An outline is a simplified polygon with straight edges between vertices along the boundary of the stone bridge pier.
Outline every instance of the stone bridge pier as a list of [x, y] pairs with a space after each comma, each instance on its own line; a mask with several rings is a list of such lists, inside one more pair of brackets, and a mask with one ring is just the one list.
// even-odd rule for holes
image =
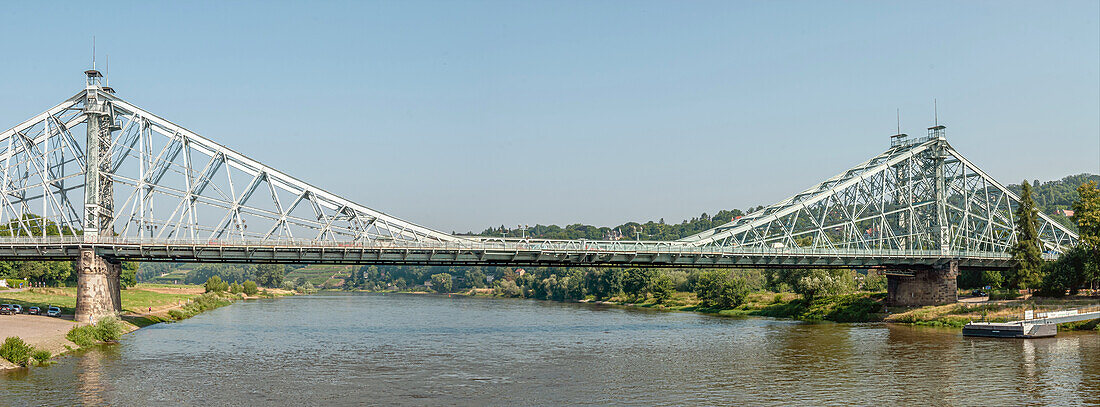
[[105, 317], [117, 316], [121, 310], [120, 283], [121, 263], [109, 260], [97, 255], [93, 249], [81, 249], [77, 266], [77, 292], [75, 316], [75, 321], [83, 323], [94, 323]]
[[920, 306], [949, 304], [957, 302], [957, 290], [958, 262], [953, 260], [944, 266], [926, 270], [918, 270], [904, 273], [886, 272], [888, 287], [887, 304], [891, 306]]

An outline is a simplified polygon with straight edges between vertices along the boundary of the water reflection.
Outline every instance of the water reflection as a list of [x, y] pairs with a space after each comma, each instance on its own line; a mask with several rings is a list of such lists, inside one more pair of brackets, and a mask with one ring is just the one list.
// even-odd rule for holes
[[77, 394], [79, 394], [84, 405], [88, 406], [105, 405], [108, 401], [104, 396], [109, 387], [105, 381], [103, 367], [103, 360], [108, 349], [86, 351], [81, 357], [77, 358], [76, 382], [79, 390]]
[[868, 324], [816, 324], [764, 319], [737, 319], [581, 304], [403, 295], [323, 295], [236, 304], [180, 323], [154, 326], [126, 336], [120, 344], [67, 357], [54, 366], [0, 376], [0, 399], [16, 404], [154, 405], [357, 404], [564, 405], [866, 404], [927, 405], [1086, 403], [1100, 399], [1100, 345], [1097, 334], [1062, 333], [1057, 338], [1022, 340], [963, 338], [957, 330]]

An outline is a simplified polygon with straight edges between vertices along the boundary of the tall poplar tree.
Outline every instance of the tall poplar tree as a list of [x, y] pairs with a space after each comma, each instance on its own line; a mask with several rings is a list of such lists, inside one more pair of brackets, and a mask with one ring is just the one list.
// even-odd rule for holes
[[1011, 252], [1016, 263], [1013, 269], [1013, 273], [1010, 283], [1013, 287], [1026, 288], [1033, 288], [1041, 281], [1043, 263], [1037, 226], [1037, 214], [1032, 196], [1032, 189], [1030, 183], [1026, 180], [1021, 183], [1021, 193], [1020, 202], [1015, 212], [1016, 243], [1012, 248]]

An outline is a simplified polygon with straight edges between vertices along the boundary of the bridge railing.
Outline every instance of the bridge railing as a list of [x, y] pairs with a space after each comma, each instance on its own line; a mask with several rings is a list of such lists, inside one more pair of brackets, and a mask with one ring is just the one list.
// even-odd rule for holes
[[[932, 250], [857, 249], [853, 248], [838, 249], [826, 248], [723, 246], [694, 246], [678, 242], [658, 241], [625, 241], [529, 239], [488, 239], [453, 242], [425, 241], [366, 240], [355, 242], [346, 242], [305, 239], [252, 240], [248, 239], [201, 239], [181, 238], [157, 239], [134, 237], [96, 237], [90, 240], [83, 236], [65, 236], [27, 237], [0, 237], [0, 245], [7, 246], [96, 246], [195, 247], [314, 249], [339, 250], [345, 249], [390, 250], [486, 251], [499, 252], [538, 252], [552, 254], [672, 254], [680, 256], [747, 256], [908, 258], [958, 258], [1002, 260], [1010, 256], [1004, 253], [983, 251], [955, 250], [946, 251]], [[1054, 255], [1048, 253], [1043, 256], [1052, 259]]]

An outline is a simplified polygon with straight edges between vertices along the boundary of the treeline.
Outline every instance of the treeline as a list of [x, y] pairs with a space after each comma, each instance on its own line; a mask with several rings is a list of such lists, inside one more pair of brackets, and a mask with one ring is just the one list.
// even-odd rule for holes
[[777, 269], [768, 270], [746, 269], [687, 269], [555, 267], [518, 268], [504, 267], [462, 267], [364, 266], [351, 274], [344, 283], [345, 289], [385, 290], [429, 289], [440, 293], [463, 292], [473, 289], [490, 288], [499, 296], [563, 301], [588, 300], [607, 300], [615, 297], [636, 302], [651, 300], [661, 304], [670, 301], [676, 292], [694, 292], [703, 307], [730, 308], [739, 306], [748, 293], [765, 290], [777, 292], [794, 292], [810, 299], [818, 296], [843, 294], [858, 291], [881, 291], [886, 289], [885, 277], [878, 274], [865, 275], [846, 269]]
[[[1056, 212], [1060, 210], [1072, 210], [1073, 204], [1078, 198], [1077, 188], [1090, 181], [1100, 183], [1100, 175], [1083, 173], [1084, 174], [1071, 175], [1058, 180], [1043, 182], [1036, 180], [1030, 182], [1031, 193], [1037, 210], [1075, 231], [1077, 230], [1076, 222], [1067, 216]], [[1011, 184], [1006, 187], [1018, 196], [1021, 194], [1023, 181], [1019, 184]]]
[[[579, 239], [598, 240], [614, 240], [619, 238], [647, 240], [675, 240], [723, 225], [747, 213], [737, 209], [723, 210], [712, 216], [704, 212], [700, 216], [674, 224], [667, 224], [663, 218], [656, 221], [649, 221], [644, 223], [630, 222], [611, 227], [599, 227], [590, 225], [574, 224], [563, 227], [556, 225], [536, 225], [525, 228], [509, 228], [503, 225], [499, 227], [488, 228], [479, 233], [467, 232], [471, 235], [491, 237], [508, 237], [513, 238], [526, 237], [542, 239], [554, 239], [575, 240]], [[760, 206], [747, 209], [748, 212], [764, 208]]]
[[[234, 283], [242, 284], [248, 281], [253, 281], [260, 286], [271, 288], [279, 288], [283, 286], [285, 277], [288, 269], [292, 270], [304, 266], [298, 265], [264, 264], [251, 265], [239, 264], [212, 263], [210, 264], [197, 264], [182, 278], [182, 283], [200, 285], [204, 284], [212, 277], [216, 276], [227, 284]], [[149, 281], [184, 266], [184, 263], [142, 263], [137, 274], [137, 279], [141, 281]]]

